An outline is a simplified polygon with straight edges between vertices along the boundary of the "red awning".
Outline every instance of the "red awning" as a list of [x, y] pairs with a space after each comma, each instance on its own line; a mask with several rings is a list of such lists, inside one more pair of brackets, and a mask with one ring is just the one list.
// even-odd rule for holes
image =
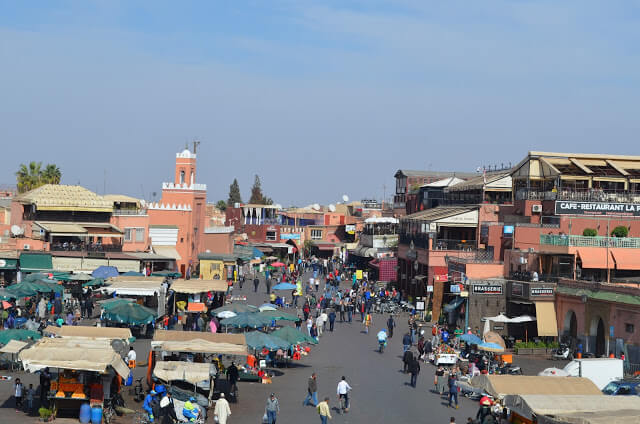
[[637, 259], [639, 255], [635, 249], [623, 248], [614, 248], [610, 250], [615, 260], [615, 268], [619, 270], [640, 270], [640, 263]]
[[[597, 269], [607, 269], [607, 264], [609, 269], [614, 269], [615, 261], [610, 251], [605, 248], [599, 247], [593, 247], [589, 248], [580, 248], [577, 253], [582, 262], [582, 268]], [[609, 256], [607, 260], [607, 255]]]

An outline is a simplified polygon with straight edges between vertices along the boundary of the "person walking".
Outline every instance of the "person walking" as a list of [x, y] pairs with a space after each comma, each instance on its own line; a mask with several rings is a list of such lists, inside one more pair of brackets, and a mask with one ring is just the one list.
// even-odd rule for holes
[[434, 383], [436, 391], [437, 392], [442, 396], [444, 393], [446, 382], [445, 375], [444, 377], [445, 372], [442, 366], [443, 365], [440, 365], [435, 372], [434, 379]]
[[329, 397], [325, 397], [323, 401], [318, 404], [317, 409], [320, 417], [321, 423], [322, 424], [327, 424], [328, 420], [332, 419], [332, 417], [330, 413], [329, 401]]
[[413, 352], [409, 349], [404, 352], [402, 360], [403, 362], [403, 371], [405, 374], [409, 372], [410, 366], [414, 358]]
[[270, 294], [271, 292], [271, 279], [266, 279], [265, 283], [266, 283], [267, 294]]
[[345, 300], [343, 299], [341, 299], [339, 305], [339, 312], [340, 322], [345, 322], [345, 317], [346, 307]]
[[450, 373], [450, 374], [448, 381], [449, 391], [448, 402], [448, 406], [453, 408], [452, 401], [455, 401], [455, 408], [458, 409], [458, 390], [457, 381], [454, 373]]
[[279, 402], [275, 395], [275, 393], [271, 393], [271, 394], [267, 400], [265, 409], [265, 413], [267, 417], [267, 424], [276, 424], [277, 415], [280, 411]]
[[369, 328], [373, 323], [372, 317], [370, 313], [366, 313], [364, 320], [365, 332], [367, 335], [369, 331]]
[[314, 371], [308, 380], [308, 391], [307, 395], [303, 401], [303, 406], [307, 406], [309, 404], [309, 400], [313, 400], [313, 405], [314, 407], [318, 406], [317, 389], [317, 376]]
[[411, 338], [410, 333], [405, 333], [402, 340], [403, 340], [403, 352], [406, 352], [411, 346]]
[[18, 412], [23, 408], [23, 397], [24, 387], [19, 378], [16, 378], [14, 385], [15, 408], [15, 411]]
[[306, 320], [306, 324], [309, 336], [311, 336], [311, 329], [314, 323], [313, 319], [310, 317], [309, 316]]
[[230, 407], [228, 402], [225, 398], [224, 393], [220, 393], [220, 398], [216, 401], [214, 411], [214, 418], [217, 423], [222, 424], [226, 424], [228, 418], [231, 414]]
[[341, 380], [338, 384], [337, 389], [337, 394], [340, 401], [344, 400], [343, 407], [342, 404], [340, 410], [347, 414], [350, 405], [349, 402], [349, 393], [352, 389], [346, 380], [346, 376], [341, 376]]
[[127, 362], [129, 368], [132, 369], [136, 368], [136, 362], [137, 356], [133, 346], [130, 346], [130, 349], [126, 356]]
[[419, 362], [417, 358], [414, 358], [411, 362], [410, 366], [409, 367], [411, 375], [410, 384], [413, 388], [416, 388], [418, 374], [420, 373], [420, 366]]
[[256, 276], [253, 281], [254, 287], [254, 293], [257, 293], [259, 284], [259, 279], [256, 274]]
[[329, 331], [332, 332], [334, 331], [334, 326], [336, 318], [336, 314], [334, 310], [332, 309], [328, 315], [329, 325]]
[[47, 366], [40, 373], [40, 401], [41, 405], [45, 406], [45, 407], [49, 405], [48, 395], [50, 390], [51, 384], [51, 375]]
[[392, 338], [393, 336], [393, 330], [396, 326], [395, 319], [394, 321], [393, 315], [390, 315], [387, 321], [387, 326], [389, 334], [389, 338]]

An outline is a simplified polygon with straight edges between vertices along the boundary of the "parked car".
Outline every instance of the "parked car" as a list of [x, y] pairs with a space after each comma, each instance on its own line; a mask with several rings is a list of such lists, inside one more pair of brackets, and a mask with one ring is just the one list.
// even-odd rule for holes
[[634, 380], [630, 381], [624, 380], [617, 380], [609, 383], [603, 388], [602, 392], [606, 395], [640, 395], [640, 380]]

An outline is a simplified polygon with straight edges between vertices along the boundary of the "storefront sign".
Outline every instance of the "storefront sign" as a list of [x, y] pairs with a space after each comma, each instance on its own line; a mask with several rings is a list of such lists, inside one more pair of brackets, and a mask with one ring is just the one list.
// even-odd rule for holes
[[513, 296], [517, 296], [522, 297], [523, 295], [523, 284], [521, 283], [517, 283], [513, 282], [511, 288], [511, 295]]
[[419, 301], [416, 301], [416, 305], [415, 309], [418, 311], [424, 311], [425, 309], [425, 302], [421, 300], [417, 300]]
[[426, 287], [426, 291], [429, 293], [432, 293], [434, 291], [434, 287], [433, 285], [429, 285]]
[[554, 292], [554, 288], [536, 287], [531, 287], [530, 290], [530, 295], [533, 296], [553, 296]]
[[493, 295], [496, 294], [501, 294], [503, 293], [503, 289], [502, 285], [493, 285], [487, 284], [485, 285], [476, 284], [472, 285], [472, 290], [473, 294], [489, 294]]
[[453, 284], [451, 285], [450, 286], [450, 293], [460, 293], [461, 291], [460, 286], [457, 284]]
[[298, 233], [281, 233], [280, 235], [280, 239], [283, 240], [300, 240], [300, 234]]
[[591, 215], [604, 216], [608, 215], [629, 216], [640, 216], [640, 204], [615, 203], [601, 202], [584, 202], [562, 201], [555, 201], [555, 215]]

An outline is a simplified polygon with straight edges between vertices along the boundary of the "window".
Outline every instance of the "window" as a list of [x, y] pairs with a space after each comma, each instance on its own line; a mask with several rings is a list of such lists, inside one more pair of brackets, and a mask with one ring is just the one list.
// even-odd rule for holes
[[184, 184], [185, 180], [185, 172], [186, 171], [182, 170], [180, 172], [180, 184]]
[[634, 324], [630, 323], [625, 323], [625, 331], [628, 333], [634, 333]]
[[127, 242], [131, 242], [132, 240], [132, 233], [134, 229], [132, 228], [125, 228], [124, 231], [124, 241]]
[[312, 228], [311, 233], [311, 239], [314, 240], [321, 240], [322, 238], [322, 230], [313, 230]]
[[145, 228], [143, 227], [139, 227], [137, 228], [136, 229], [136, 242], [144, 242], [145, 240]]
[[266, 234], [266, 240], [269, 241], [276, 241], [276, 231], [267, 231]]

